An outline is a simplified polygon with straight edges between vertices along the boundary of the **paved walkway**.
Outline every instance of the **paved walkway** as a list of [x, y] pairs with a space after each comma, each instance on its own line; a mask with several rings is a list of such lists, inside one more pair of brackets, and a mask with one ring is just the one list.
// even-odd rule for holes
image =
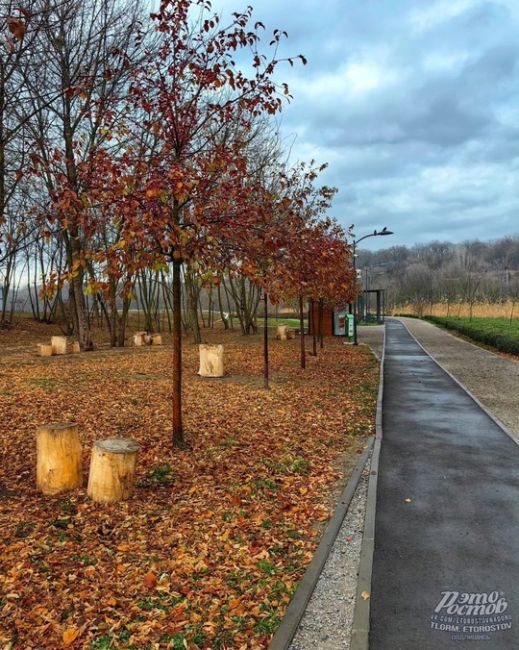
[[425, 321], [409, 318], [400, 319], [431, 355], [459, 380], [497, 417], [519, 438], [519, 361], [497, 353], [493, 353], [449, 333]]
[[371, 605], [370, 650], [450, 650], [456, 648], [496, 650], [518, 650], [519, 644], [519, 448], [469, 396], [416, 343], [401, 323], [392, 319], [387, 325], [383, 427], [384, 435], [380, 460]]

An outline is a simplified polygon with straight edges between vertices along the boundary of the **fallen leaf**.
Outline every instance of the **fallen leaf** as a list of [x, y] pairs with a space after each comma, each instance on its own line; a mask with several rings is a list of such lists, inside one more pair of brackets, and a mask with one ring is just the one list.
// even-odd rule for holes
[[365, 601], [366, 601], [370, 599], [370, 593], [366, 591], [363, 591], [361, 594], [362, 599]]
[[68, 647], [72, 645], [77, 638], [79, 634], [79, 629], [74, 627], [69, 627], [64, 630], [63, 635], [63, 643], [64, 647]]
[[149, 589], [154, 589], [157, 585], [158, 581], [156, 576], [153, 571], [149, 571], [144, 578], [144, 582], [145, 586]]
[[93, 566], [87, 566], [84, 571], [84, 573], [87, 577], [91, 579], [95, 576], [96, 572], [95, 567]]

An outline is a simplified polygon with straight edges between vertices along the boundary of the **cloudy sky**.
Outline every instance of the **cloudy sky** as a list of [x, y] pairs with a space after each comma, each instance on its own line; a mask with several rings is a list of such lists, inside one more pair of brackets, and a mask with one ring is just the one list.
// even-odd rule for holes
[[330, 163], [325, 182], [340, 188], [332, 212], [344, 225], [355, 224], [357, 236], [386, 225], [395, 232], [395, 237], [368, 239], [370, 248], [435, 240], [463, 241], [472, 238], [489, 239], [519, 232], [519, 0], [254, 0], [213, 0], [213, 8], [224, 13], [254, 4], [256, 19], [289, 32], [284, 53], [307, 55], [309, 66], [288, 67], [278, 78], [289, 83], [294, 100], [284, 111], [279, 124], [287, 144], [293, 144], [293, 159]]

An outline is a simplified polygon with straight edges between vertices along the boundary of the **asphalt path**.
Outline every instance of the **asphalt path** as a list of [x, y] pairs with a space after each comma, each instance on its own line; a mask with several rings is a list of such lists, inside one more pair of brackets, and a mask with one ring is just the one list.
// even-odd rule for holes
[[370, 650], [448, 650], [462, 648], [494, 650], [519, 650], [519, 447], [477, 404], [462, 388], [428, 356], [399, 321], [390, 320], [387, 324], [384, 380], [383, 435], [379, 472], [371, 601]]
[[431, 355], [469, 390], [500, 420], [519, 438], [519, 359], [486, 350], [430, 323], [416, 318], [400, 318], [410, 332]]

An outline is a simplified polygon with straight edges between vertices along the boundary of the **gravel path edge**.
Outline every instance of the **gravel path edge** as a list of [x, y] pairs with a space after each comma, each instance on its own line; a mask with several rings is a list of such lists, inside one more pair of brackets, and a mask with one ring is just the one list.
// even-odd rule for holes
[[269, 646], [269, 650], [287, 650], [293, 640], [327, 559], [333, 546], [361, 478], [375, 441], [373, 437], [368, 440], [367, 447], [363, 452], [339, 500], [336, 508], [327, 526], [310, 564], [305, 573]]
[[371, 466], [368, 487], [364, 528], [361, 550], [356, 600], [353, 619], [350, 646], [350, 650], [369, 650], [370, 610], [370, 600], [375, 536], [375, 522], [377, 495], [379, 462], [383, 433], [382, 419], [383, 413], [384, 371], [386, 340], [386, 331], [384, 327], [384, 334], [380, 364], [380, 374], [376, 413], [376, 432], [371, 461]]

